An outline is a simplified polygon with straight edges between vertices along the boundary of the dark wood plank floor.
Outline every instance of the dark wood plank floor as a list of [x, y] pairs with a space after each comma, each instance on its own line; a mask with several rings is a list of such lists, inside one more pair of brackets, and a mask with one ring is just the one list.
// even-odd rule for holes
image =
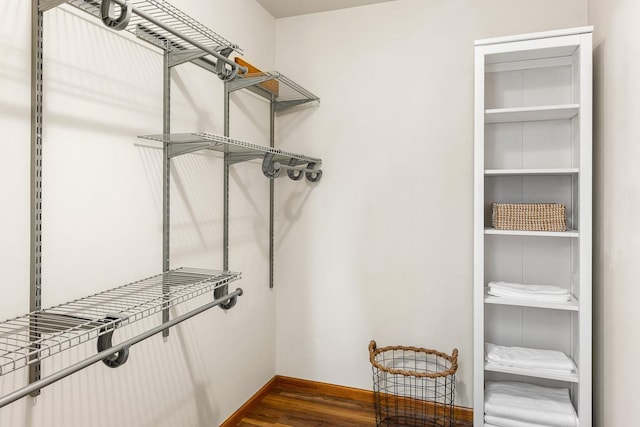
[[[363, 427], [375, 426], [375, 412], [372, 401], [360, 399], [356, 396], [348, 397], [338, 397], [315, 391], [301, 389], [284, 385], [276, 385], [242, 420], [237, 426], [242, 427]], [[459, 422], [455, 427], [467, 427], [473, 424]]]

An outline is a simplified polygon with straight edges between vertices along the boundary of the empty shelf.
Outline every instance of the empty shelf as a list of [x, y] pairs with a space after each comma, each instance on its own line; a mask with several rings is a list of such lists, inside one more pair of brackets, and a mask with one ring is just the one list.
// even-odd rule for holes
[[563, 232], [545, 231], [531, 231], [509, 230], [502, 230], [488, 227], [483, 231], [487, 235], [507, 235], [520, 236], [543, 237], [559, 237], [578, 238], [580, 233], [577, 230], [567, 229], [568, 230]]
[[489, 169], [485, 170], [485, 176], [553, 176], [572, 175], [576, 175], [580, 172], [578, 168], [555, 168], [553, 169]]
[[[213, 31], [164, 0], [131, 0], [130, 4], [134, 11], [126, 28], [128, 32], [156, 46], [170, 51], [175, 64], [187, 61], [191, 61], [212, 71], [216, 71], [215, 66], [218, 59], [213, 59], [211, 52], [227, 57], [233, 51], [241, 52], [239, 46], [231, 42]], [[100, 19], [101, 19], [101, 0], [66, 0], [69, 4]], [[52, 5], [65, 2], [63, 0], [49, 0]], [[213, 60], [205, 59], [208, 53]]]
[[579, 377], [577, 372], [565, 373], [559, 373], [542, 370], [527, 368], [522, 368], [506, 366], [485, 362], [485, 371], [490, 371], [532, 377], [548, 379], [568, 382], [577, 383]]
[[12, 319], [0, 323], [0, 375], [8, 373], [88, 341], [121, 326], [146, 318], [168, 308], [214, 290], [240, 278], [240, 273], [190, 268], [180, 268], [84, 298]]
[[570, 300], [566, 302], [550, 302], [526, 300], [517, 298], [497, 297], [488, 294], [488, 289], [485, 289], [485, 298], [484, 300], [486, 304], [506, 305], [515, 306], [536, 308], [551, 309], [574, 311], [579, 311], [579, 304], [575, 297], [572, 295]]
[[235, 61], [239, 64], [248, 68], [249, 72], [238, 76], [235, 80], [229, 83], [229, 91], [231, 92], [245, 88], [269, 100], [274, 100], [276, 111], [311, 102], [319, 102], [320, 98], [298, 84], [284, 75], [276, 71], [266, 72], [261, 71], [242, 59], [236, 57]]
[[232, 164], [255, 159], [263, 159], [267, 153], [273, 156], [272, 160], [286, 165], [293, 159], [303, 163], [318, 165], [322, 164], [320, 159], [288, 152], [279, 149], [261, 146], [247, 142], [209, 133], [199, 132], [197, 133], [184, 133], [151, 135], [139, 136], [140, 138], [157, 141], [169, 144], [169, 157], [173, 157], [200, 150], [206, 149], [225, 153], [229, 153], [230, 161]]
[[490, 109], [485, 110], [485, 123], [502, 123], [515, 122], [538, 121], [555, 120], [570, 119], [576, 116], [579, 112], [579, 104], [569, 104], [565, 105], [560, 105], [512, 108]]

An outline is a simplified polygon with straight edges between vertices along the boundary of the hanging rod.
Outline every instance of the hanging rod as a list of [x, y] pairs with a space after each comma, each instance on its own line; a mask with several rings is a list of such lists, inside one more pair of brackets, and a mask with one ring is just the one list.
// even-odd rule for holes
[[271, 179], [279, 176], [281, 170], [286, 170], [289, 177], [294, 180], [301, 179], [303, 171], [309, 181], [314, 182], [318, 181], [323, 173], [320, 169], [322, 163], [321, 159], [289, 152], [271, 147], [262, 146], [244, 141], [204, 132], [194, 132], [192, 133], [184, 133], [149, 135], [138, 136], [139, 138], [162, 142], [168, 145], [168, 156], [171, 158], [200, 150], [211, 150], [226, 153], [231, 164], [257, 159], [263, 159], [262, 170], [264, 175]]
[[[231, 66], [231, 71], [220, 77], [226, 80], [233, 80], [238, 73], [246, 73], [249, 69], [236, 63], [220, 52], [204, 43], [217, 43], [221, 50], [228, 54], [233, 50], [241, 52], [240, 48], [207, 28], [202, 24], [187, 15], [164, 0], [134, 0], [129, 3], [132, 13], [142, 19], [131, 19], [128, 31], [145, 40], [157, 46], [159, 42], [164, 41], [168, 42], [170, 48], [175, 48], [179, 51], [188, 50], [188, 46], [184, 46], [164, 35], [144, 26], [142, 20], [146, 21], [165, 31], [171, 35]], [[66, 0], [70, 5], [101, 18], [100, 11], [101, 0]], [[125, 0], [110, 0], [121, 7], [125, 5]], [[52, 6], [44, 6], [45, 9]], [[149, 38], [155, 39], [153, 42]], [[162, 21], [166, 20], [169, 24]]]
[[0, 408], [5, 406], [30, 394], [35, 391], [45, 387], [105, 359], [157, 334], [214, 307], [225, 303], [229, 300], [242, 296], [243, 292], [242, 288], [237, 288], [235, 291], [213, 301], [165, 323], [153, 328], [146, 332], [110, 348], [100, 352], [82, 361], [76, 363], [53, 374], [0, 398]]

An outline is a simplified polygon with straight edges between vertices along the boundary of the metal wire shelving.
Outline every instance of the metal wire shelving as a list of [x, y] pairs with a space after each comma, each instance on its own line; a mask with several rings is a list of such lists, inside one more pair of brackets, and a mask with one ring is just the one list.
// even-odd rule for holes
[[237, 57], [234, 59], [236, 63], [247, 68], [247, 73], [241, 74], [233, 81], [228, 82], [227, 92], [233, 92], [242, 89], [247, 89], [274, 103], [274, 111], [280, 111], [298, 105], [314, 102], [319, 102], [320, 98], [291, 79], [279, 72], [275, 71], [263, 72], [241, 58]]
[[225, 271], [189, 268], [178, 268], [141, 280], [60, 305], [4, 321], [0, 323], [0, 376], [14, 371], [103, 335], [112, 333], [114, 329], [146, 318], [176, 305], [212, 291], [240, 278], [240, 273]]
[[168, 144], [168, 154], [170, 158], [204, 149], [227, 153], [229, 163], [233, 164], [255, 159], [263, 159], [262, 171], [268, 178], [276, 178], [282, 169], [286, 170], [290, 178], [298, 181], [304, 173], [310, 181], [317, 181], [323, 172], [320, 168], [322, 163], [321, 159], [293, 153], [270, 147], [265, 147], [244, 141], [205, 132], [196, 132], [194, 133], [184, 133], [149, 135], [139, 136], [139, 138], [157, 141]]
[[[229, 55], [233, 52], [242, 53], [242, 49], [236, 44], [228, 40], [164, 0], [110, 0], [121, 8], [128, 7], [132, 12], [123, 29], [141, 39], [170, 52], [172, 66], [189, 61], [215, 72], [223, 79], [233, 79], [240, 72], [246, 71], [245, 67], [239, 65], [228, 59]], [[68, 4], [99, 19], [103, 19], [101, 8], [103, 0], [40, 0], [40, 10], [44, 11], [63, 3]]]

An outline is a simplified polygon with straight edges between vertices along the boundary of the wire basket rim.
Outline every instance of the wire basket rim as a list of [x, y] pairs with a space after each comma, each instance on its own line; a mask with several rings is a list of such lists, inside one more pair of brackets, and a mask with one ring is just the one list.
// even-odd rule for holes
[[[373, 366], [382, 371], [394, 374], [398, 374], [406, 376], [437, 378], [453, 375], [457, 372], [458, 364], [458, 349], [454, 348], [451, 355], [436, 350], [410, 346], [388, 346], [377, 348], [376, 340], [370, 340], [369, 347], [370, 361]], [[376, 361], [376, 356], [382, 353], [394, 350], [412, 351], [418, 353], [432, 354], [442, 358], [450, 362], [451, 366], [446, 370], [439, 372], [419, 372], [386, 367]]]

